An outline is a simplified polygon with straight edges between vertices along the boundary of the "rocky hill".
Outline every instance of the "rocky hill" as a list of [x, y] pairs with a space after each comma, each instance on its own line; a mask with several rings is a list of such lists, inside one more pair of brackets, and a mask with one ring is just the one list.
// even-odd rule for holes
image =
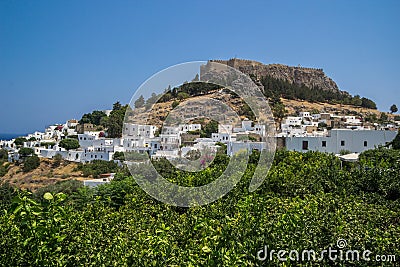
[[345, 94], [349, 94], [344, 91], [340, 91], [336, 83], [324, 73], [323, 69], [317, 68], [312, 68], [289, 66], [281, 64], [268, 64], [266, 65], [256, 61], [239, 59], [234, 58], [227, 60], [210, 60], [211, 62], [215, 62], [227, 65], [231, 67], [236, 68], [242, 72], [254, 77], [257, 81], [263, 78], [261, 77], [269, 76], [277, 79], [289, 81], [291, 84], [304, 85], [310, 88], [318, 88], [322, 90], [331, 91]]

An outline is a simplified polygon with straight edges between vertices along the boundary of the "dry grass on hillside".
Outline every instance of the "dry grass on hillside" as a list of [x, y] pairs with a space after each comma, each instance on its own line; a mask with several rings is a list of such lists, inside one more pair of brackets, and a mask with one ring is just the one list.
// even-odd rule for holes
[[71, 179], [76, 179], [81, 180], [82, 175], [80, 171], [73, 171], [77, 167], [77, 163], [67, 162], [66, 161], [62, 162], [60, 166], [56, 167], [53, 166], [53, 162], [51, 159], [41, 158], [40, 161], [40, 166], [36, 169], [26, 173], [23, 172], [21, 168], [23, 166], [19, 166], [12, 164], [11, 167], [6, 175], [0, 179], [1, 182], [9, 182], [10, 184], [22, 189], [28, 189], [34, 191], [38, 188], [52, 184], [53, 184], [59, 181], [63, 181]]
[[[324, 112], [336, 114], [341, 115], [345, 115], [353, 113], [351, 112], [356, 112], [364, 116], [374, 114], [379, 118], [381, 111], [373, 109], [369, 109], [350, 105], [335, 104], [323, 103], [312, 103], [307, 101], [295, 100], [290, 100], [281, 98], [281, 99], [287, 110], [289, 114], [295, 114], [296, 112], [307, 111], [317, 110], [320, 112]], [[394, 115], [386, 112], [390, 119], [394, 119]]]

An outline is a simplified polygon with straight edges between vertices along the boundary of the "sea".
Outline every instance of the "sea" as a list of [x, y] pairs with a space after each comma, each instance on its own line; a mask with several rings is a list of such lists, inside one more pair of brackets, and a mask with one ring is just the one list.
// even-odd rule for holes
[[0, 140], [10, 140], [17, 137], [22, 136], [26, 136], [26, 134], [21, 134], [5, 133], [0, 133]]

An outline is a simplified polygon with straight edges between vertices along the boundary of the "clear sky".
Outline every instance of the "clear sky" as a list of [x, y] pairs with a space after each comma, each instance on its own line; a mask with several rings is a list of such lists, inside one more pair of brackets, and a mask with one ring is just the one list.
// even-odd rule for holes
[[71, 118], [80, 119], [81, 115], [96, 109], [108, 109], [118, 100], [123, 103], [128, 103], [134, 91], [151, 75], [171, 65], [194, 60], [227, 59], [234, 57], [257, 60], [266, 63], [279, 63], [323, 68], [328, 76], [332, 77], [341, 89], [373, 99], [381, 110], [388, 110], [391, 104], [400, 105], [399, 87], [400, 33], [400, 1], [176, 1], [47, 1], [1, 0], [0, 5], [0, 133], [23, 133], [39, 130], [52, 123], [62, 123]]

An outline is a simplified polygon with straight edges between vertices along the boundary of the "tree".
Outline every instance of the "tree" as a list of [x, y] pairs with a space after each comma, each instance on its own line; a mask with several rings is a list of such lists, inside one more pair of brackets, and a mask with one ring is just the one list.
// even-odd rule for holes
[[205, 137], [210, 138], [212, 135], [212, 133], [217, 133], [218, 131], [218, 122], [214, 120], [211, 120], [209, 123], [205, 124], [202, 130], [201, 137]]
[[183, 100], [189, 97], [189, 94], [184, 92], [179, 92], [177, 96], [177, 97], [179, 100]]
[[394, 104], [390, 107], [391, 114], [396, 113], [398, 110], [397, 106]]
[[22, 146], [24, 143], [25, 141], [26, 143], [27, 139], [23, 137], [17, 137], [14, 142], [15, 145], [18, 146]]
[[145, 100], [142, 94], [134, 103], [135, 108], [139, 108], [143, 107], [145, 103]]
[[[122, 135], [122, 131], [123, 123], [126, 111], [129, 105], [125, 105], [120, 108], [116, 109], [115, 109], [111, 112], [106, 125], [107, 129], [108, 137], [113, 138], [120, 138]], [[118, 102], [113, 106], [115, 107], [117, 103], [120, 103]]]
[[118, 151], [114, 153], [113, 158], [115, 160], [119, 160], [124, 161], [125, 159], [124, 153], [122, 152], [118, 152]]
[[8, 151], [4, 149], [0, 149], [0, 162], [8, 159]]
[[197, 73], [195, 77], [192, 81], [197, 82], [201, 79], [199, 79], [199, 74]]
[[388, 116], [385, 112], [381, 112], [380, 116], [380, 120], [383, 122], [387, 121], [388, 120]]
[[150, 97], [150, 98], [147, 99], [146, 104], [148, 105], [152, 105], [156, 103], [158, 99], [158, 95], [153, 92]]
[[376, 109], [377, 109], [376, 104], [375, 102], [367, 98], [363, 97], [364, 98], [361, 98], [362, 103], [361, 106], [365, 108]]
[[101, 111], [96, 110], [91, 113], [84, 114], [79, 122], [79, 123], [83, 124], [84, 123], [90, 123], [96, 125], [101, 125], [103, 118], [107, 118], [107, 115], [102, 111]]
[[75, 149], [79, 148], [80, 144], [79, 146], [79, 141], [75, 139], [67, 138], [62, 140], [61, 140], [59, 144], [59, 145], [67, 150], [74, 149]]
[[274, 105], [272, 109], [273, 114], [276, 119], [278, 119], [279, 122], [286, 116], [287, 112], [285, 108], [284, 104], [279, 103], [275, 105]]
[[21, 169], [25, 172], [28, 172], [37, 168], [40, 164], [40, 160], [37, 155], [32, 155], [34, 156], [27, 157], [24, 161], [23, 168]]
[[92, 112], [92, 118], [91, 123], [95, 125], [99, 125], [101, 124], [101, 120], [103, 117], [107, 117], [107, 116], [103, 111], [99, 111], [97, 110]]
[[173, 109], [179, 105], [179, 101], [175, 100], [172, 104], [173, 105], [171, 105]]
[[119, 110], [123, 107], [122, 106], [118, 100], [117, 102], [113, 104], [113, 111]]
[[52, 166], [55, 167], [56, 167], [60, 166], [63, 159], [61, 155], [62, 154], [58, 154], [58, 152], [53, 158], [53, 162]]
[[26, 157], [31, 155], [34, 154], [34, 150], [31, 148], [25, 147], [23, 147], [19, 149], [19, 152], [18, 152], [21, 157]]
[[361, 106], [362, 104], [362, 100], [359, 95], [355, 95], [357, 96], [354, 96], [351, 102], [352, 102], [352, 105], [357, 106]]
[[393, 141], [391, 143], [393, 149], [400, 150], [400, 130], [397, 135]]

